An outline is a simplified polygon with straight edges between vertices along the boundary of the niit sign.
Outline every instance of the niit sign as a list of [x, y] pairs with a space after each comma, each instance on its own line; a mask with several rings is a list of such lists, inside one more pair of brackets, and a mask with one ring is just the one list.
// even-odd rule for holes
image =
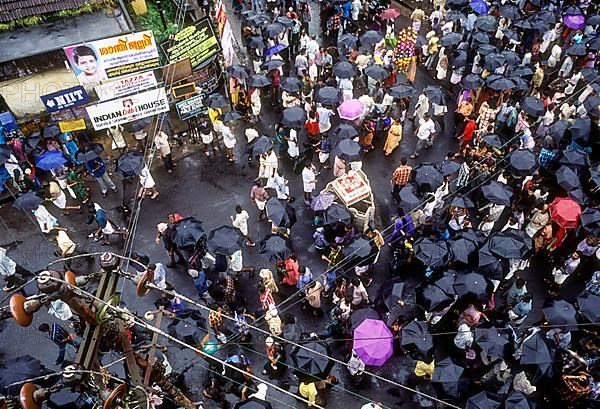
[[88, 95], [82, 85], [58, 91], [50, 94], [44, 95], [40, 97], [46, 109], [50, 113], [57, 112], [61, 110], [76, 106], [85, 105], [89, 101]]

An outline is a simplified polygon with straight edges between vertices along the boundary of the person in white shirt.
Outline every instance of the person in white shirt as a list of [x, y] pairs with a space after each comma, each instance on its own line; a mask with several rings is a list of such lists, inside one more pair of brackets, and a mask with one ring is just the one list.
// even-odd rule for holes
[[352, 20], [356, 23], [359, 19], [359, 15], [362, 9], [362, 2], [359, 0], [353, 0], [351, 4], [351, 16]]
[[234, 155], [233, 150], [236, 144], [236, 139], [230, 127], [223, 125], [222, 124], [221, 131], [223, 138], [223, 142], [225, 146], [227, 159], [231, 162], [238, 160]]
[[305, 167], [302, 171], [303, 188], [305, 203], [308, 207], [310, 205], [312, 198], [312, 193], [316, 187], [317, 175], [316, 168], [314, 164], [311, 163]]
[[308, 69], [308, 59], [305, 54], [306, 54], [306, 49], [302, 49], [298, 55], [296, 56], [294, 65], [295, 65], [297, 75], [301, 77], [303, 77], [304, 73], [304, 71]]
[[144, 165], [139, 175], [139, 181], [141, 188], [139, 193], [139, 197], [142, 198], [146, 195], [149, 194], [151, 199], [155, 199], [159, 193], [155, 186], [155, 182], [153, 178], [147, 165]]
[[168, 135], [162, 130], [156, 134], [154, 142], [157, 150], [163, 161], [165, 167], [168, 173], [172, 173], [174, 166], [176, 166], [173, 162], [170, 145], [169, 146]]
[[419, 120], [419, 125], [415, 132], [417, 139], [417, 141], [414, 152], [411, 156], [413, 159], [419, 156], [420, 151], [421, 151], [428, 145], [430, 140], [435, 132], [435, 125], [429, 114], [425, 113], [422, 119]]
[[318, 105], [317, 110], [319, 121], [319, 127], [320, 133], [324, 133], [328, 131], [331, 127], [331, 120], [330, 122], [331, 116], [335, 114], [331, 109]]
[[250, 238], [249, 234], [248, 225], [249, 215], [247, 211], [242, 209], [241, 205], [236, 205], [235, 209], [236, 213], [235, 215], [230, 217], [233, 226], [240, 230], [241, 234], [245, 237], [246, 243], [247, 246], [251, 247], [255, 246], [255, 242]]

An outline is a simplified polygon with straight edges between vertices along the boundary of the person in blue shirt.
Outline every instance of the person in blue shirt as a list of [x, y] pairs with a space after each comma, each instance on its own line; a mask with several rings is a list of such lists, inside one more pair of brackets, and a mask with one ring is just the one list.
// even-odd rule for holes
[[349, 0], [342, 4], [342, 26], [343, 32], [345, 32], [347, 23], [350, 18], [351, 5]]
[[57, 323], [53, 323], [51, 327], [48, 323], [42, 323], [38, 328], [39, 331], [43, 332], [48, 334], [50, 338], [59, 348], [59, 354], [55, 362], [55, 365], [62, 365], [65, 357], [66, 347], [69, 344], [75, 347], [76, 349], [79, 348], [79, 343], [74, 340], [76, 335], [71, 333], [63, 327]]
[[106, 170], [105, 162], [100, 158], [96, 158], [89, 161], [85, 162], [85, 167], [88, 172], [92, 174], [100, 186], [103, 197], [106, 197], [107, 191], [109, 187], [113, 192], [117, 193], [117, 188], [113, 182], [110, 178]]

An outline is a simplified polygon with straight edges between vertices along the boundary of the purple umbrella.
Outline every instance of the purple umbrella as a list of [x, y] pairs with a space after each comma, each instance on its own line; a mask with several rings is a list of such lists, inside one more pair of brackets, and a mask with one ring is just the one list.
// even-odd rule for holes
[[383, 321], [371, 319], [366, 319], [354, 330], [354, 336], [353, 349], [356, 353], [366, 365], [377, 366], [381, 366], [393, 355], [393, 336], [391, 332]]
[[563, 23], [568, 27], [575, 30], [581, 29], [585, 28], [586, 25], [585, 16], [581, 15], [565, 15], [563, 18]]
[[364, 106], [359, 100], [355, 99], [351, 99], [343, 102], [338, 108], [338, 112], [341, 119], [354, 120], [358, 118], [363, 114], [364, 110]]

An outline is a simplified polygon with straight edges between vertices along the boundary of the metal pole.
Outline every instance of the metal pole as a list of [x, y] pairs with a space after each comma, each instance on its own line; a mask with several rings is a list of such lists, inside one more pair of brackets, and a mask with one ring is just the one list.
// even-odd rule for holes
[[156, 3], [157, 8], [159, 11], [160, 16], [163, 27], [166, 31], [167, 28], [167, 25], [164, 14], [164, 9], [163, 11], [162, 5], [160, 0], [157, 0]]

